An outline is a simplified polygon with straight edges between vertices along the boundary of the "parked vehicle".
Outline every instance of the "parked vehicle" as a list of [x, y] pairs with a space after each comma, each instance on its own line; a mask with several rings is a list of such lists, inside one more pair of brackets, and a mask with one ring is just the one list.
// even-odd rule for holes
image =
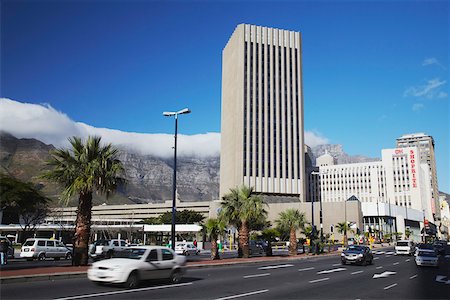
[[122, 284], [128, 288], [134, 288], [139, 286], [141, 281], [153, 279], [170, 279], [170, 283], [179, 283], [185, 271], [186, 258], [177, 254], [171, 249], [161, 246], [140, 246], [126, 249], [120, 253], [121, 258], [115, 258], [94, 262], [88, 270], [88, 279], [98, 284], [107, 283], [117, 283]]
[[417, 266], [429, 266], [438, 267], [438, 257], [435, 251], [434, 250], [424, 249], [418, 249], [416, 254], [415, 255], [415, 261]]
[[409, 240], [400, 240], [396, 242], [395, 247], [395, 255], [412, 255], [415, 251], [415, 247], [414, 242], [413, 242]]
[[352, 245], [342, 252], [341, 257], [341, 263], [344, 265], [348, 263], [361, 264], [361, 265], [372, 264], [373, 262], [373, 255], [370, 248], [366, 246]]
[[436, 254], [445, 255], [445, 248], [446, 242], [445, 244], [441, 241], [435, 241], [433, 244], [434, 250], [438, 253]]
[[189, 255], [197, 255], [201, 252], [200, 251], [197, 247], [192, 244], [194, 243], [181, 242], [183, 243], [176, 243], [175, 250], [176, 253], [179, 254], [188, 256]]
[[7, 255], [9, 258], [14, 258], [14, 248], [12, 242], [5, 236], [0, 236], [0, 240], [5, 240], [8, 246], [8, 250]]
[[38, 259], [39, 260], [44, 260], [47, 258], [52, 258], [55, 260], [59, 260], [60, 258], [71, 259], [72, 257], [72, 249], [68, 247], [61, 242], [56, 240], [51, 239], [39, 238], [31, 238], [26, 240], [21, 249], [20, 257], [25, 258], [28, 260]]
[[105, 258], [110, 258], [114, 255], [126, 249], [127, 247], [125, 240], [113, 239], [100, 239], [91, 244], [89, 248], [89, 256], [94, 260]]
[[261, 255], [265, 252], [262, 245], [259, 241], [250, 240], [249, 243], [249, 255], [251, 256], [255, 254], [257, 254]]

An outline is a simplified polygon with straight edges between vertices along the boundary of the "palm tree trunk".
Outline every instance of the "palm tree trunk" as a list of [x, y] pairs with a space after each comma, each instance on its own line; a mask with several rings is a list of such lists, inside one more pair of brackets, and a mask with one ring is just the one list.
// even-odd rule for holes
[[244, 258], [248, 258], [249, 256], [249, 230], [247, 222], [242, 222], [239, 232], [239, 241], [242, 248], [242, 252]]
[[216, 260], [220, 259], [218, 248], [217, 241], [217, 237], [213, 238], [212, 237], [211, 244], [211, 258], [212, 260]]
[[290, 238], [289, 251], [289, 255], [297, 255], [297, 243], [296, 232], [295, 228], [291, 228], [290, 231]]
[[86, 265], [88, 264], [88, 249], [91, 227], [92, 201], [92, 192], [86, 192], [84, 193], [80, 193], [79, 197], [79, 201], [77, 211], [76, 225], [73, 245], [74, 249], [73, 258], [73, 263], [75, 266]]

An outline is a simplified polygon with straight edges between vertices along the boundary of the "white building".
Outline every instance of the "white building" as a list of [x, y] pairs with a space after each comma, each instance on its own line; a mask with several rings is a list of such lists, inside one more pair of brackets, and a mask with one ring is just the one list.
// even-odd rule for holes
[[[433, 217], [430, 199], [431, 195], [431, 189], [429, 184], [430, 172], [427, 164], [420, 163], [418, 147], [408, 147], [406, 148], [386, 149], [382, 150], [382, 160], [375, 162], [336, 165], [330, 164], [322, 164], [319, 168], [319, 197], [323, 203], [332, 202], [342, 202], [354, 196], [361, 201], [365, 230], [369, 227], [381, 228], [384, 233], [397, 232], [405, 233], [406, 228], [409, 228], [414, 239], [419, 240], [421, 235], [420, 231], [423, 226], [424, 218], [433, 222]], [[319, 157], [317, 161], [332, 162], [326, 153], [324, 157]]]

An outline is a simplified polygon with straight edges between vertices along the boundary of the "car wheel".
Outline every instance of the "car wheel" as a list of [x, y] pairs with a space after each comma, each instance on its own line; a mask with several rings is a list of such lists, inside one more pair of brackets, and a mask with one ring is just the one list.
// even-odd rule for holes
[[341, 264], [344, 265], [346, 265], [346, 261], [345, 260], [341, 260]]
[[198, 249], [196, 252], [196, 255], [199, 255], [200, 251]]
[[111, 250], [107, 252], [106, 257], [108, 259], [112, 258], [113, 254], [113, 250], [112, 252]]
[[71, 260], [72, 258], [72, 254], [71, 253], [67, 253], [65, 256], [66, 261], [67, 260]]
[[189, 251], [185, 251], [185, 255], [188, 256], [190, 255]]
[[182, 274], [180, 270], [174, 270], [171, 274], [170, 279], [170, 281], [172, 284], [176, 284], [180, 282], [182, 278]]
[[46, 256], [45, 257], [45, 253], [41, 253], [38, 257], [38, 260], [42, 260], [41, 261], [45, 260]]
[[134, 272], [131, 272], [126, 282], [125, 283], [125, 287], [131, 289], [135, 288], [139, 286], [139, 277], [136, 271], [132, 271]]

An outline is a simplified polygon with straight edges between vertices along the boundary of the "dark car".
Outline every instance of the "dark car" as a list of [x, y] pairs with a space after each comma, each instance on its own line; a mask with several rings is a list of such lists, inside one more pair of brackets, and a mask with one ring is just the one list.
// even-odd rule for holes
[[248, 245], [249, 249], [249, 255], [252, 256], [256, 254], [262, 255], [264, 252], [263, 246], [259, 243], [257, 241], [251, 240], [250, 240]]
[[433, 243], [433, 247], [436, 253], [440, 255], [445, 255], [445, 244], [440, 241], [436, 241]]
[[372, 264], [373, 262], [373, 255], [369, 247], [365, 246], [357, 245], [351, 245], [346, 250], [345, 249], [341, 255], [341, 261], [343, 265], [348, 264], [346, 263], [351, 263], [363, 265]]

